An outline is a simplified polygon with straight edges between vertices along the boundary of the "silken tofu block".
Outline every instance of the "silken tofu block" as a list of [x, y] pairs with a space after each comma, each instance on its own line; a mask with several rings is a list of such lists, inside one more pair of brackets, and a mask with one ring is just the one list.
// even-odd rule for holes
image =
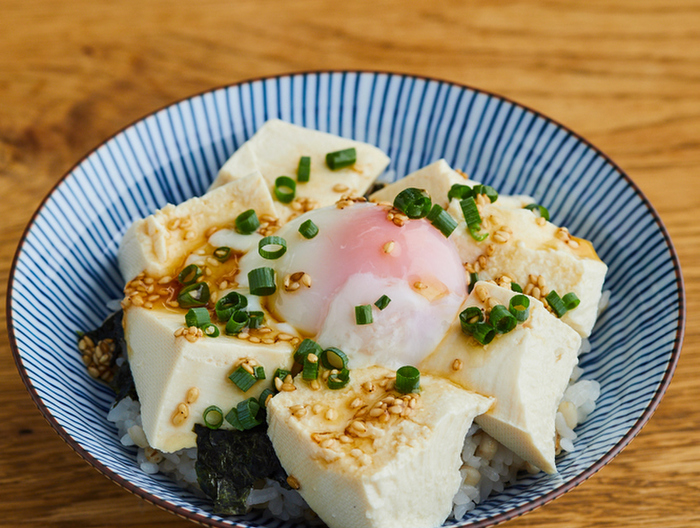
[[[202, 337], [192, 342], [183, 336], [175, 337], [174, 332], [184, 325], [184, 314], [158, 309], [148, 309], [131, 306], [124, 312], [124, 326], [130, 365], [141, 405], [143, 428], [150, 446], [167, 453], [196, 446], [196, 436], [192, 430], [195, 423], [203, 423], [203, 411], [211, 405], [216, 405], [226, 413], [239, 402], [250, 397], [258, 397], [265, 388], [272, 386], [272, 376], [276, 368], [289, 369], [293, 362], [293, 348], [288, 342], [278, 341], [273, 344], [258, 344], [222, 334], [218, 338]], [[258, 381], [245, 394], [227, 378], [244, 358], [253, 358], [265, 368], [267, 379]], [[173, 419], [182, 403], [187, 407], [185, 420]]]
[[[410, 187], [426, 190], [431, 197], [433, 203], [439, 204], [446, 210], [449, 205], [448, 194], [452, 186], [456, 184], [472, 187], [480, 183], [471, 179], [462, 172], [452, 169], [443, 158], [418, 170], [395, 182], [390, 184], [370, 195], [370, 202], [384, 202], [393, 203], [396, 196], [403, 190]], [[520, 208], [534, 201], [530, 196], [500, 196], [501, 204], [514, 208]]]
[[[496, 336], [490, 344], [482, 345], [462, 332], [459, 319], [455, 321], [442, 342], [434, 352], [419, 365], [421, 371], [446, 378], [469, 390], [494, 397], [497, 401], [488, 412], [476, 418], [476, 422], [491, 436], [527, 461], [548, 473], [555, 473], [555, 418], [558, 405], [568, 384], [573, 368], [577, 363], [577, 353], [582, 340], [577, 333], [545, 309], [541, 302], [530, 297], [530, 317], [510, 332]], [[509, 306], [510, 298], [517, 293], [494, 284], [478, 281], [463, 306], [463, 310], [474, 305], [483, 309], [489, 301]], [[458, 369], [454, 368], [456, 359], [461, 363]]]
[[461, 452], [466, 433], [474, 417], [488, 410], [494, 400], [462, 389], [446, 380], [429, 376], [421, 376], [421, 392], [417, 395], [402, 395], [381, 385], [393, 384], [396, 372], [380, 367], [350, 370], [351, 382], [341, 390], [322, 389], [315, 391], [297, 379], [297, 391], [279, 393], [268, 402], [268, 432], [278, 457], [293, 482], [298, 483], [300, 494], [330, 528], [433, 528], [441, 524], [452, 511], [452, 500], [460, 485]]
[[[380, 149], [368, 144], [305, 128], [275, 119], [268, 121], [226, 161], [209, 189], [213, 189], [256, 170], [261, 172], [267, 183], [270, 192], [274, 195], [275, 180], [280, 176], [287, 175], [296, 181], [298, 164], [302, 156], [309, 156], [311, 160], [309, 182], [296, 182], [296, 199], [288, 205], [275, 200], [279, 218], [284, 221], [310, 209], [334, 204], [344, 195], [359, 197], [364, 194], [389, 163], [389, 159]], [[356, 163], [350, 167], [332, 170], [326, 165], [326, 154], [350, 148], [356, 148]]]
[[452, 200], [448, 212], [460, 222], [450, 237], [468, 270], [477, 272], [480, 279], [497, 281], [504, 276], [519, 284], [525, 292], [542, 300], [550, 290], [555, 290], [561, 298], [569, 292], [575, 293], [580, 300], [579, 307], [564, 314], [561, 320], [573, 328], [583, 337], [589, 336], [596, 320], [607, 267], [598, 257], [590, 242], [570, 235], [566, 228], [561, 228], [537, 216], [527, 209], [502, 206], [500, 196], [496, 202], [479, 205], [482, 222], [482, 231], [490, 235], [479, 243], [469, 234], [458, 200]]
[[276, 211], [266, 184], [259, 172], [251, 171], [242, 178], [223, 186], [200, 197], [194, 197], [176, 206], [169, 204], [150, 216], [135, 221], [126, 232], [118, 250], [118, 264], [124, 280], [128, 282], [143, 272], [152, 277], [157, 278], [173, 274], [175, 270], [181, 267], [185, 259], [192, 251], [206, 242], [206, 233], [212, 228], [232, 227], [237, 216], [248, 209], [254, 209], [259, 217], [266, 214], [275, 217]]

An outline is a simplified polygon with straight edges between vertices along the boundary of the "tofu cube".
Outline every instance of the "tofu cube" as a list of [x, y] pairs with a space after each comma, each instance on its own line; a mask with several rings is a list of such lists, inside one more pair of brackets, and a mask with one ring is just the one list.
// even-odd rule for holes
[[415, 395], [402, 395], [391, 389], [396, 372], [380, 367], [351, 370], [351, 382], [341, 390], [320, 389], [315, 391], [303, 382], [297, 382], [297, 391], [279, 393], [268, 402], [268, 432], [280, 461], [306, 501], [330, 528], [433, 528], [441, 524], [452, 511], [452, 499], [460, 484], [461, 451], [466, 433], [474, 417], [488, 410], [492, 403], [491, 399], [462, 389], [443, 379], [421, 375], [421, 391]]

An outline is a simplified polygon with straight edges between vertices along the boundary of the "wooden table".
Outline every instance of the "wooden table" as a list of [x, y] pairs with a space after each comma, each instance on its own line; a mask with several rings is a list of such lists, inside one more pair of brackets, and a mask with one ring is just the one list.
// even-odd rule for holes
[[[3, 289], [18, 240], [33, 211], [55, 183], [81, 156], [119, 129], [156, 108], [205, 89], [258, 76], [312, 69], [381, 69], [432, 76], [494, 91], [539, 110], [585, 136], [609, 155], [639, 184], [661, 215], [678, 250], [685, 275], [689, 310], [684, 350], [674, 380], [653, 420], [620, 456], [579, 488], [541, 509], [513, 521], [507, 526], [651, 526], [684, 527], [700, 524], [700, 300], [700, 101], [700, 2], [696, 0], [477, 1], [363, 0], [349, 1], [199, 0], [195, 2], [156, 0], [3, 0], [1, 5], [0, 64], [0, 260]], [[5, 333], [0, 336], [0, 491], [0, 525], [123, 527], [192, 525], [133, 497], [98, 474], [63, 444], [34, 407], [16, 372]]]

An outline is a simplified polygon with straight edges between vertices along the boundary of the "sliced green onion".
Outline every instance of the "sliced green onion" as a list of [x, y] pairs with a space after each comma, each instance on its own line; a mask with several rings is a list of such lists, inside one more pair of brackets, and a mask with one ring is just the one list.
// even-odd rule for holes
[[472, 327], [470, 335], [476, 339], [480, 344], [485, 345], [490, 343], [494, 338], [496, 334], [496, 330], [489, 324], [484, 322], [479, 322]]
[[349, 148], [343, 150], [331, 152], [326, 155], [326, 165], [332, 170], [336, 170], [356, 164], [356, 148]]
[[308, 354], [305, 358], [304, 356], [302, 375], [302, 379], [309, 381], [314, 380], [318, 378], [319, 364], [319, 359], [320, 358], [316, 357], [315, 361], [311, 361]]
[[319, 229], [313, 221], [309, 219], [303, 222], [300, 226], [298, 231], [303, 237], [307, 239], [311, 239], [315, 237], [318, 233]]
[[485, 194], [489, 199], [491, 203], [495, 202], [498, 197], [498, 193], [492, 186], [477, 184], [472, 189], [474, 197], [480, 194]]
[[225, 327], [225, 331], [227, 335], [235, 335], [241, 332], [242, 329], [247, 326], [249, 320], [248, 313], [244, 311], [240, 310], [235, 310], [232, 314], [230, 318], [227, 322]]
[[248, 277], [250, 293], [257, 296], [265, 296], [273, 294], [276, 290], [275, 277], [275, 270], [269, 267], [262, 267], [254, 269], [248, 273]]
[[380, 310], [384, 310], [388, 305], [391, 301], [391, 300], [387, 295], [383, 295], [373, 304]]
[[194, 283], [202, 274], [202, 270], [195, 264], [190, 264], [181, 271], [178, 276], [178, 280], [181, 284], [185, 285], [189, 285]]
[[469, 197], [474, 197], [473, 189], [466, 185], [460, 184], [453, 184], [448, 192], [448, 202], [455, 198], [462, 200]]
[[215, 338], [219, 336], [220, 335], [220, 331], [217, 325], [216, 325], [212, 323], [208, 323], [201, 327], [204, 334], [208, 337]]
[[469, 197], [464, 199], [460, 201], [460, 206], [462, 210], [465, 221], [468, 226], [476, 226], [480, 227], [482, 220], [478, 210], [477, 205], [473, 197]]
[[189, 309], [185, 316], [185, 321], [188, 327], [195, 327], [200, 328], [207, 324], [210, 324], [211, 322], [209, 311], [203, 307], [197, 307]]
[[344, 387], [348, 384], [350, 377], [348, 368], [344, 368], [336, 373], [331, 372], [328, 378], [327, 383], [328, 387], [332, 390], [336, 390], [340, 389]]
[[205, 425], [210, 429], [216, 430], [220, 428], [223, 423], [224, 419], [223, 411], [217, 406], [211, 405], [204, 410], [203, 415], [203, 420]]
[[474, 325], [483, 321], [484, 319], [484, 314], [482, 309], [475, 306], [473, 306], [466, 309], [459, 314], [460, 323], [463, 332], [470, 335], [471, 329]]
[[355, 317], [357, 325], [361, 325], [372, 324], [373, 322], [372, 310], [371, 305], [359, 305], [355, 307]]
[[253, 329], [258, 328], [262, 326], [264, 322], [264, 312], [260, 311], [249, 311], [248, 314], [249, 320], [248, 324], [249, 328]]
[[247, 306], [248, 302], [246, 297], [238, 292], [232, 291], [227, 294], [218, 300], [215, 306], [215, 312], [219, 321], [227, 322], [235, 311], [241, 310]]
[[258, 399], [259, 402], [261, 407], [265, 408], [267, 404], [268, 400], [268, 398], [272, 397], [276, 394], [275, 393], [272, 389], [268, 388], [267, 388], [263, 390]]
[[346, 369], [348, 364], [348, 356], [341, 350], [334, 347], [330, 347], [322, 351], [320, 358], [323, 367], [327, 369], [334, 369], [339, 370]]
[[416, 367], [410, 366], [401, 366], [396, 372], [396, 378], [395, 387], [397, 391], [403, 394], [418, 392], [420, 388], [420, 372]]
[[503, 334], [510, 332], [517, 326], [517, 319], [504, 305], [498, 304], [492, 308], [489, 314], [489, 322], [496, 332]]
[[241, 391], [246, 392], [255, 384], [258, 380], [254, 375], [249, 372], [241, 365], [228, 377]]
[[395, 208], [403, 212], [407, 216], [412, 219], [423, 218], [431, 211], [432, 201], [426, 190], [410, 187], [401, 191], [395, 198], [393, 204]]
[[580, 304], [580, 300], [575, 293], [571, 292], [563, 296], [562, 300], [568, 310], [572, 310], [576, 308]]
[[291, 374], [291, 371], [285, 369], [279, 368], [275, 371], [273, 378], [279, 378], [283, 381], [287, 376]]
[[478, 273], [472, 272], [470, 272], [469, 276], [468, 293], [471, 293], [476, 283], [479, 280]]
[[515, 283], [511, 283], [511, 290], [519, 293], [523, 293], [522, 287], [519, 284]]
[[260, 226], [260, 222], [254, 209], [249, 209], [237, 216], [235, 220], [235, 228], [238, 233], [246, 235], [251, 234], [257, 230]]
[[300, 158], [297, 170], [297, 182], [308, 182], [310, 177], [310, 172], [311, 158], [308, 156], [302, 156]]
[[481, 241], [485, 240], [488, 236], [488, 233], [479, 233], [480, 229], [480, 225], [477, 225], [473, 226], [469, 226], [468, 230], [473, 239], [477, 241]]
[[445, 237], [449, 237], [454, 230], [458, 225], [454, 218], [438, 204], [434, 204], [431, 210], [426, 217]]
[[281, 176], [275, 179], [274, 193], [278, 200], [283, 203], [289, 203], [295, 198], [296, 183], [293, 179], [287, 176]]
[[225, 415], [225, 420], [237, 430], [241, 431], [244, 429], [240, 422], [237, 409], [234, 407]]
[[550, 218], [548, 210], [543, 206], [534, 203], [532, 204], [528, 204], [523, 208], [529, 210], [543, 218], [548, 222]]
[[208, 285], [206, 282], [200, 282], [186, 286], [179, 292], [177, 299], [179, 306], [183, 308], [188, 308], [200, 306], [205, 306], [208, 302], [210, 298], [210, 293]]
[[302, 366], [308, 354], [312, 353], [319, 357], [320, 357], [323, 350], [321, 346], [311, 339], [306, 338], [299, 344], [294, 354], [294, 361]]
[[510, 300], [509, 305], [509, 309], [510, 313], [514, 316], [517, 321], [522, 322], [526, 321], [529, 316], [529, 309], [530, 303], [529, 298], [525, 295], [514, 295]]
[[551, 290], [545, 297], [549, 305], [552, 309], [556, 316], [560, 318], [568, 311], [565, 303], [559, 296], [555, 290]]
[[249, 398], [238, 403], [236, 408], [239, 422], [244, 430], [251, 429], [262, 423], [262, 419], [258, 419], [258, 415], [260, 410], [260, 404], [256, 398]]
[[287, 249], [287, 244], [285, 239], [281, 237], [272, 235], [274, 236], [267, 236], [261, 239], [258, 245], [259, 253], [263, 258], [271, 260], [277, 259], [284, 255]]
[[231, 252], [231, 247], [222, 246], [215, 249], [213, 253], [214, 258], [221, 262], [225, 262], [229, 259]]

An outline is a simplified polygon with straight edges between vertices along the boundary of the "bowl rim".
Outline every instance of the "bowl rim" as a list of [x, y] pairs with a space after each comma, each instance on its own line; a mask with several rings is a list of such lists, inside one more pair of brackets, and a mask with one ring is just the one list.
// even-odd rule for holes
[[23, 364], [16, 338], [14, 329], [12, 296], [16, 269], [28, 235], [45, 206], [56, 190], [84, 161], [105, 144], [143, 120], [168, 108], [210, 93], [253, 83], [288, 77], [312, 75], [355, 74], [387, 75], [441, 83], [504, 101], [522, 109], [558, 127], [591, 149], [617, 171], [649, 210], [669, 249], [679, 291], [678, 324], [670, 361], [659, 386], [643, 413], [624, 436], [589, 468], [567, 482], [563, 483], [544, 495], [512, 509], [465, 526], [472, 528], [485, 528], [502, 523], [534, 510], [546, 504], [577, 487], [609, 463], [636, 437], [657, 409], [672, 379], [678, 363], [684, 338], [686, 319], [686, 292], [679, 258], [670, 236], [656, 209], [635, 182], [608, 155], [579, 134], [560, 122], [526, 105], [494, 92], [458, 82], [431, 76], [396, 71], [363, 69], [309, 69], [254, 77], [206, 89], [165, 104], [133, 120], [94, 146], [66, 171], [49, 190], [32, 215], [20, 238], [12, 261], [7, 286], [6, 309], [6, 319], [10, 348], [21, 379], [41, 414], [62, 440], [92, 467], [111, 481], [150, 504], [190, 521], [206, 526], [225, 528], [249, 528], [235, 520], [223, 522], [186, 509], [160, 498], [130, 482], [102, 463], [77, 443], [57, 421], [39, 396]]

